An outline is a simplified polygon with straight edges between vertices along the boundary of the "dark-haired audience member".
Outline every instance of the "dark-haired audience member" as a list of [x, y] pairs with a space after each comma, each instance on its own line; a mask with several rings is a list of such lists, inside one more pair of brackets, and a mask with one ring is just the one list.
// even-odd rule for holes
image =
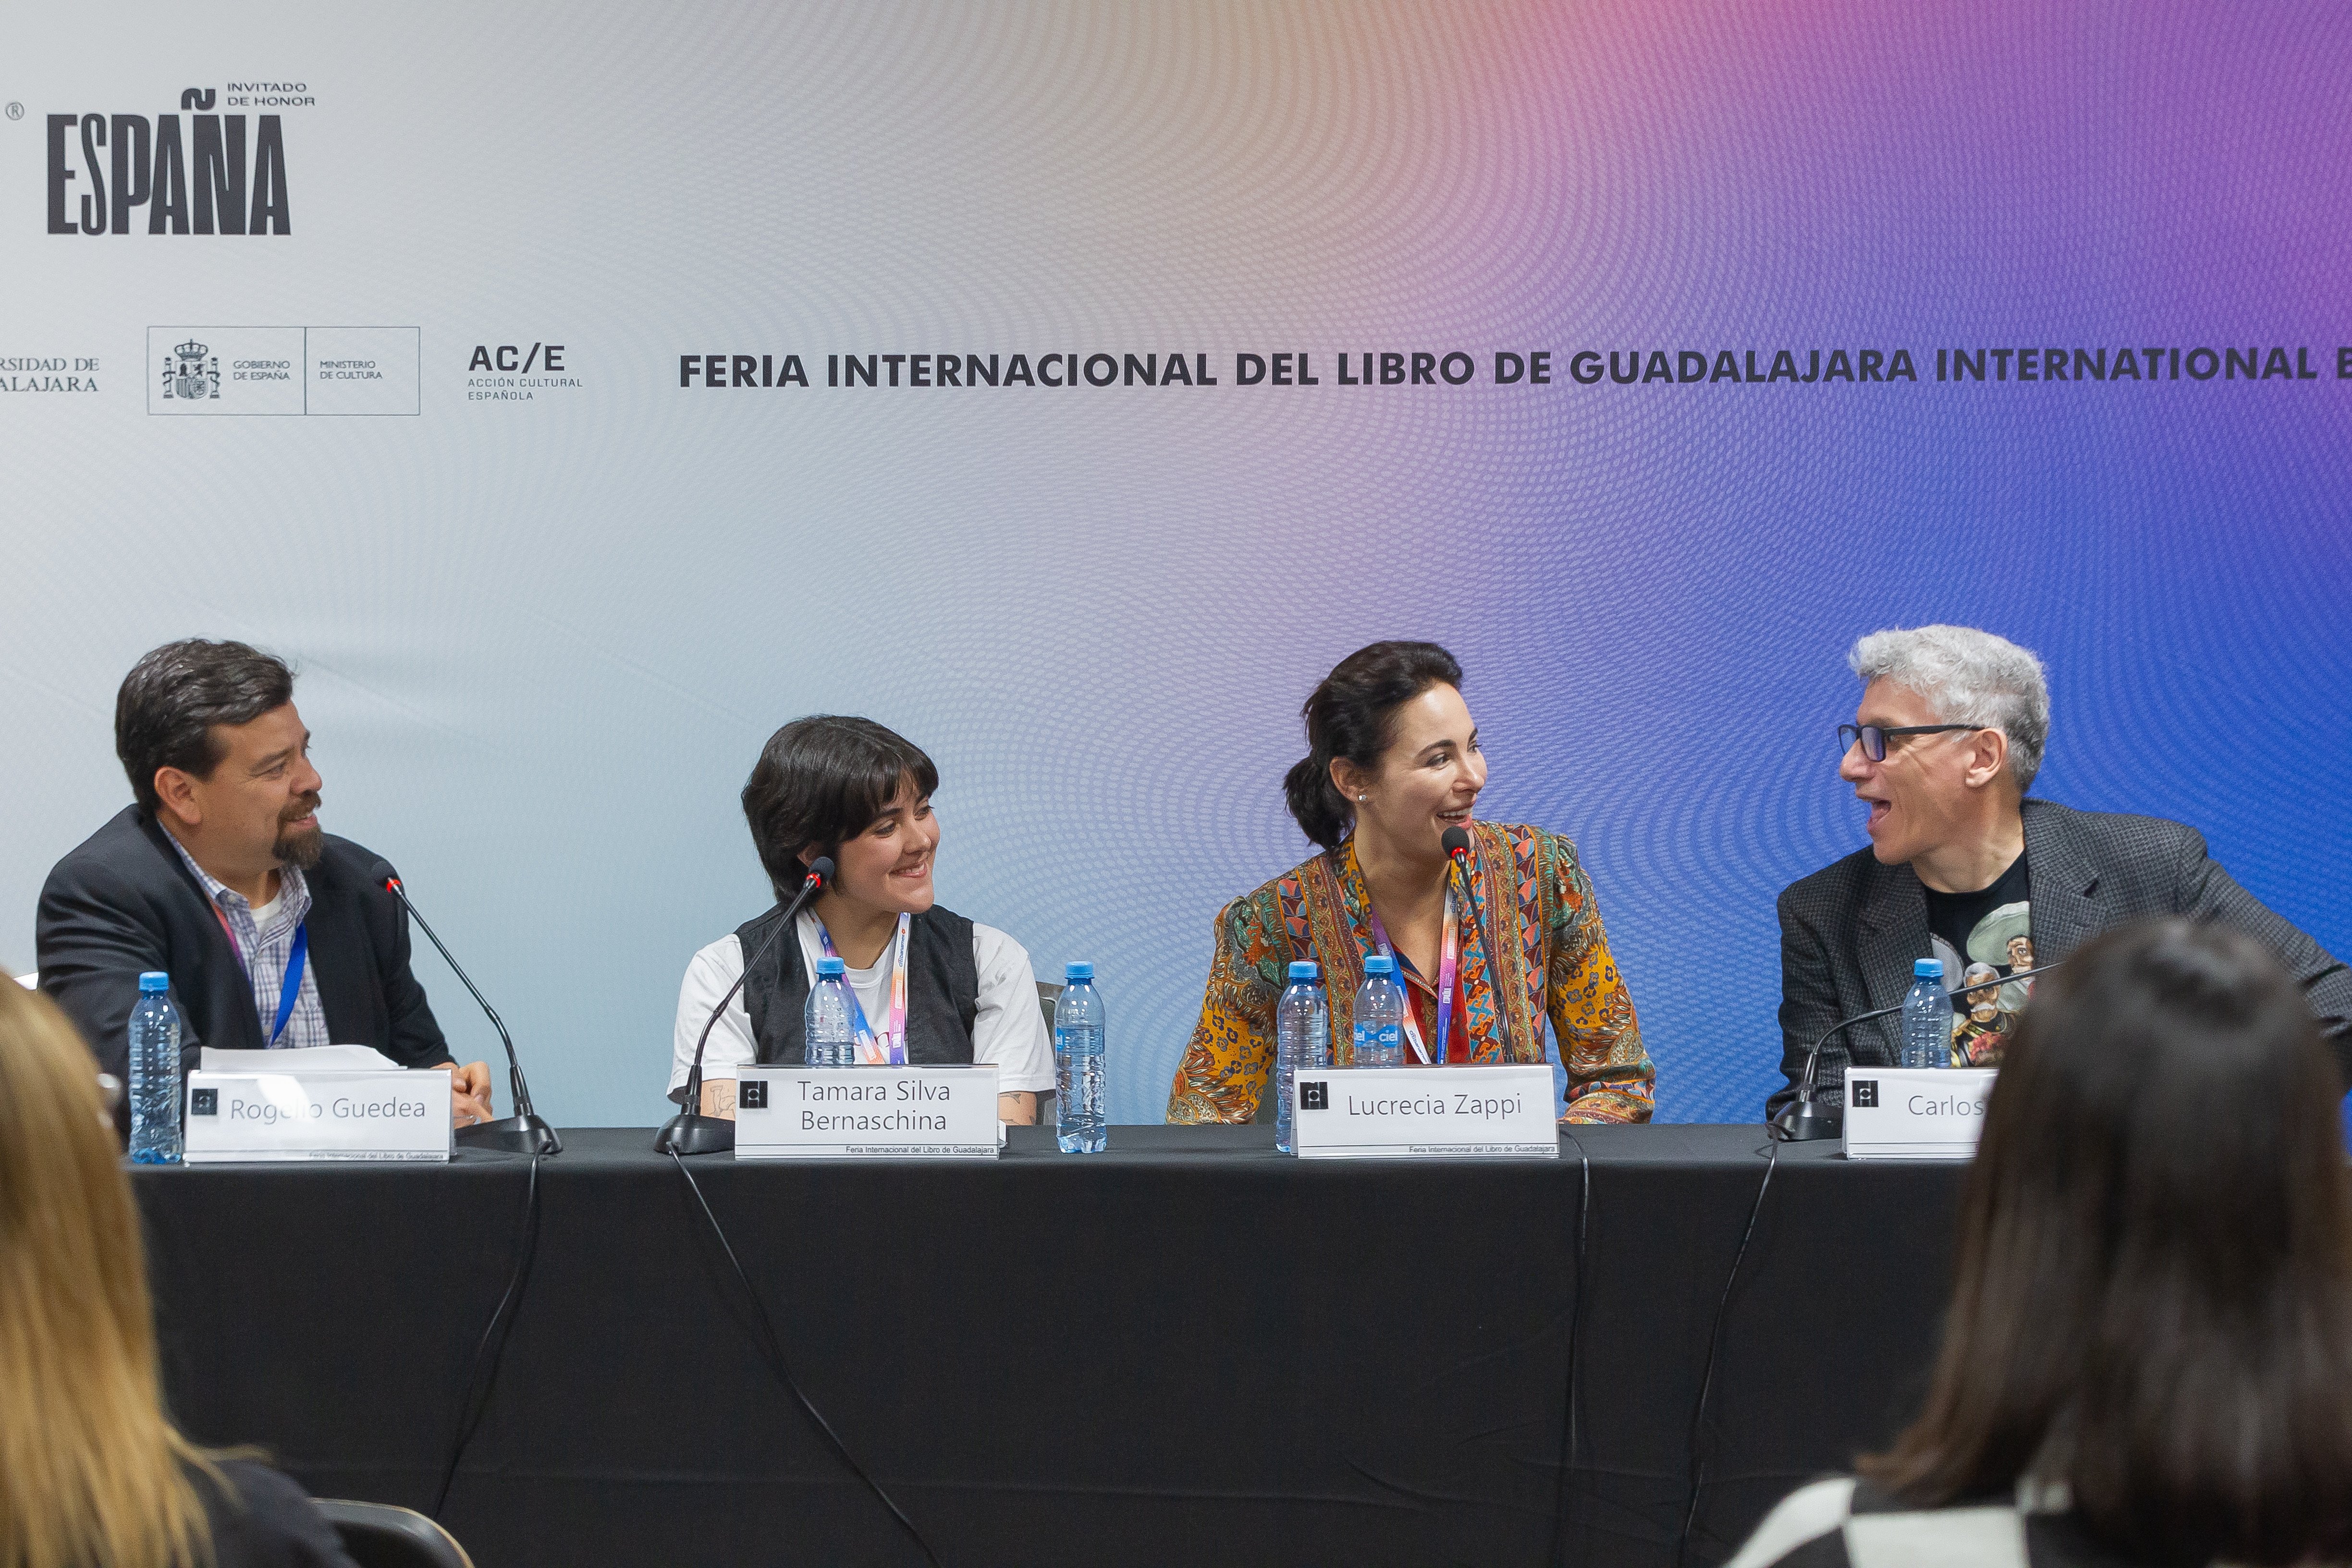
[[352, 1568], [332, 1529], [295, 1483], [265, 1465], [200, 1451], [173, 1426], [163, 1407], [138, 1211], [103, 1110], [88, 1053], [54, 1005], [11, 984], [0, 983], [0, 1561], [16, 1568]]
[[1735, 1568], [1867, 1568], [1932, 1562], [1948, 1568], [2176, 1568], [2352, 1562], [2352, 1197], [2337, 1114], [2338, 1072], [2299, 986], [2257, 938], [2173, 917], [2113, 931], [2086, 943], [2072, 965], [2040, 981], [2006, 1053], [1962, 1198], [1955, 1281], [1945, 1334], [1923, 1413], [1886, 1454], [1863, 1460], [1862, 1478], [1817, 1481], [1782, 1500], [1734, 1560]]
[[412, 967], [406, 911], [381, 882], [394, 868], [365, 847], [325, 833], [318, 821], [322, 779], [309, 759], [310, 735], [293, 702], [293, 674], [281, 660], [240, 643], [189, 639], [152, 649], [125, 676], [116, 703], [115, 745], [136, 799], [52, 868], [36, 916], [39, 985], [78, 1026], [106, 1072], [126, 1075], [128, 1022], [142, 972], [165, 972], [183, 1029], [184, 1062], [194, 1068], [202, 1047], [250, 1050], [341, 1044], [370, 1046], [404, 1068], [453, 1067], [453, 1120], [458, 1127], [491, 1119], [487, 1064], [456, 1066]]
[[[1172, 1122], [1244, 1122], [1258, 1117], [1274, 1056], [1276, 1006], [1292, 961], [1317, 961], [1327, 986], [1335, 1064], [1345, 1065], [1351, 1052], [1352, 1000], [1370, 952], [1393, 956], [1410, 1004], [1405, 1028], [1408, 1062], [1543, 1062], [1549, 1021], [1567, 1072], [1566, 1121], [1641, 1122], [1653, 1114], [1654, 1069], [1643, 1047], [1633, 1005], [1611, 952], [1591, 885], [1569, 839], [1538, 827], [1477, 822], [1473, 809], [1488, 775], [1455, 659], [1435, 644], [1395, 641], [1373, 644], [1346, 658], [1313, 691], [1303, 709], [1309, 753], [1284, 782], [1290, 813], [1322, 853], [1220, 910], [1202, 1016], [1175, 1075], [1166, 1118]], [[1457, 826], [1471, 837], [1470, 900], [1456, 895], [1443, 840]], [[1448, 970], [1454, 972], [1449, 1005], [1440, 998]]]
[[835, 877], [797, 918], [793, 939], [775, 941], [712, 1027], [705, 1048], [701, 1113], [732, 1119], [737, 1066], [800, 1064], [803, 1061], [803, 1007], [818, 957], [839, 956], [856, 1001], [860, 1060], [997, 1066], [1000, 1119], [1021, 1125], [1038, 1121], [1038, 1096], [1055, 1089], [1055, 1063], [1029, 955], [1009, 934], [938, 906], [932, 876], [941, 833], [929, 799], [940, 784], [936, 765], [919, 748], [870, 719], [819, 715], [793, 721], [770, 738], [740, 796], [756, 849], [781, 904], [702, 949], [690, 960], [679, 993], [668, 1093], [681, 1098], [705, 1024], [803, 882], [809, 862], [823, 855], [835, 861]]

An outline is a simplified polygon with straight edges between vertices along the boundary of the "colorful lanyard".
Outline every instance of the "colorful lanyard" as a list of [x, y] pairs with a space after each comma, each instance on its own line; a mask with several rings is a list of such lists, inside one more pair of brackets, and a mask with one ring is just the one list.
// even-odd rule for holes
[[[1451, 888], [1445, 900], [1438, 985], [1437, 1031], [1435, 1054], [1433, 1058], [1420, 1033], [1412, 1008], [1407, 1007], [1403, 1022], [1404, 1031], [1414, 1055], [1424, 1064], [1444, 1062], [1457, 969], [1458, 932]], [[1379, 953], [1394, 958], [1394, 953], [1381, 919], [1367, 899], [1365, 907]]]
[[[859, 1066], [906, 1065], [906, 1028], [908, 1010], [907, 957], [911, 917], [904, 912], [898, 918], [896, 932], [889, 950], [891, 954], [890, 1000], [887, 1033], [877, 1037], [864, 1011], [854, 985], [847, 985], [853, 1011], [852, 1022]], [[822, 952], [825, 956], [840, 956], [820, 920], [817, 923]]]
[[[268, 1037], [268, 1047], [274, 1048], [288, 1024], [300, 992], [307, 952], [307, 922], [306, 919], [297, 927], [281, 984], [281, 993], [273, 1026]], [[212, 904], [213, 909], [242, 968], [246, 965], [245, 956], [238, 946], [234, 930], [218, 904]]]

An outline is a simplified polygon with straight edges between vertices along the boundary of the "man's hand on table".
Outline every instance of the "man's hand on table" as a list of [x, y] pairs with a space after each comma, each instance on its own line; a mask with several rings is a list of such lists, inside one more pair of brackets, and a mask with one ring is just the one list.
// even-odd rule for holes
[[491, 1084], [487, 1062], [478, 1061], [459, 1067], [452, 1065], [452, 1100], [453, 1126], [459, 1128], [493, 1120], [491, 1106]]

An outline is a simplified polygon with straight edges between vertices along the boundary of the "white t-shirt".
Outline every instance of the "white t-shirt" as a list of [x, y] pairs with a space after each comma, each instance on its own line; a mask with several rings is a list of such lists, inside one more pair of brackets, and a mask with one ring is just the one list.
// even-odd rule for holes
[[[1056, 1088], [1051, 1038], [1040, 1005], [1031, 961], [1024, 948], [1003, 931], [974, 921], [971, 938], [978, 985], [972, 1060], [997, 1066], [999, 1092], [1045, 1092]], [[697, 952], [684, 974], [675, 1025], [669, 1096], [677, 1099], [690, 1070], [698, 1040], [712, 1009], [742, 973], [745, 956], [739, 938], [731, 932]], [[738, 1067], [757, 1062], [757, 1049], [746, 1003], [739, 990], [711, 1030], [703, 1056], [705, 1079], [734, 1079]], [[881, 958], [869, 969], [846, 971], [845, 976], [869, 1020], [887, 1016], [891, 944], [886, 943]], [[813, 975], [821, 952], [816, 917], [803, 911], [795, 921], [804, 973]]]

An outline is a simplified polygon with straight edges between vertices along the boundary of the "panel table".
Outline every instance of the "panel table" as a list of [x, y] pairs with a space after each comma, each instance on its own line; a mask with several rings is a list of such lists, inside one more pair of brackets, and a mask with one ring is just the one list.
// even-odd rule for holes
[[[1691, 1561], [1719, 1562], [1781, 1492], [1891, 1436], [1921, 1392], [1945, 1286], [1958, 1166], [1849, 1163], [1830, 1144], [1785, 1148], [1757, 1210], [1766, 1145], [1758, 1127], [1583, 1128], [1558, 1163], [1297, 1163], [1273, 1152], [1270, 1128], [1117, 1127], [1107, 1155], [1060, 1156], [1045, 1130], [1020, 1129], [994, 1163], [746, 1164], [707, 1157], [691, 1167], [759, 1295], [747, 1297], [677, 1168], [641, 1129], [574, 1131], [538, 1172], [537, 1241], [488, 1396], [442, 1515], [485, 1568], [532, 1563], [920, 1563], [921, 1555], [770, 1373], [761, 1348], [762, 1305], [802, 1386], [948, 1563], [1669, 1563], [1703, 1463]], [[523, 1240], [530, 1162], [467, 1152], [445, 1167], [328, 1166], [138, 1170], [173, 1410], [200, 1442], [263, 1444], [316, 1493], [432, 1506], [478, 1352]], [[1704, 1422], [1694, 1422], [1717, 1308], [1752, 1211], [1756, 1224], [1725, 1318]], [[1580, 1300], [1579, 1209], [1589, 1215]]]

